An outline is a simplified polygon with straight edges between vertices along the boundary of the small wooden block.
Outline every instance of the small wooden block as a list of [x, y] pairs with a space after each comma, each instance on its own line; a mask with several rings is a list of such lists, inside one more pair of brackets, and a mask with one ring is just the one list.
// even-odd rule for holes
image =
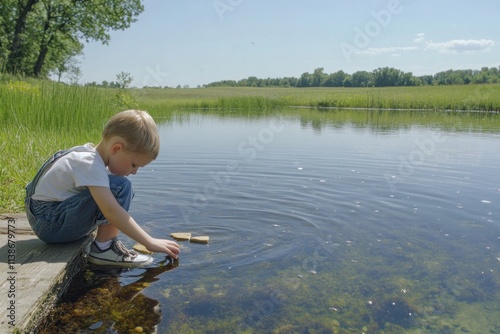
[[190, 241], [192, 242], [201, 243], [208, 243], [209, 241], [209, 236], [198, 236], [194, 237], [191, 237]]
[[170, 236], [175, 239], [178, 240], [190, 240], [191, 238], [191, 233], [171, 233]]
[[151, 254], [154, 253], [148, 250], [147, 249], [144, 245], [138, 243], [133, 246], [133, 249], [139, 252], [146, 254]]

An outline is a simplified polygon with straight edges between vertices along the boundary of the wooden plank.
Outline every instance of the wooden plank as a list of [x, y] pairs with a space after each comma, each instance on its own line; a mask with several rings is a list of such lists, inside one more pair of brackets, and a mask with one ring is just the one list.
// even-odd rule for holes
[[5, 223], [0, 226], [0, 234], [8, 234], [8, 228], [7, 224], [9, 219], [11, 220], [15, 220], [16, 222], [16, 233], [17, 235], [22, 234], [29, 234], [34, 235], [34, 233], [27, 219], [25, 214], [18, 213], [14, 213], [12, 214], [0, 214], [0, 220], [5, 221]]
[[21, 332], [29, 332], [46, 314], [56, 300], [64, 290], [73, 275], [77, 273], [84, 260], [81, 254], [85, 245], [88, 240], [83, 239], [76, 242], [64, 244], [47, 244], [38, 239], [31, 229], [25, 215], [21, 214], [5, 214], [0, 216], [1, 225], [0, 236], [0, 264], [2, 268], [0, 274], [0, 298], [1, 302], [0, 315], [0, 333], [12, 333], [16, 328]]

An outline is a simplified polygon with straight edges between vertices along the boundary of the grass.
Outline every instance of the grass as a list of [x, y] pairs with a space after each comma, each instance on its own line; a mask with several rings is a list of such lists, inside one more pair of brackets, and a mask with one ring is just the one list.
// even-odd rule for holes
[[[467, 110], [500, 111], [500, 85], [451, 86], [376, 88], [245, 88], [159, 89], [133, 89], [128, 91], [71, 86], [44, 81], [0, 77], [0, 186], [0, 212], [18, 212], [23, 210], [24, 186], [34, 175], [45, 159], [57, 150], [89, 142], [98, 143], [103, 126], [112, 114], [124, 109], [137, 108], [149, 111], [155, 118], [165, 120], [175, 112], [187, 115], [195, 110], [222, 116], [241, 117], [260, 117], [277, 108], [288, 106], [321, 107], [317, 110], [299, 108], [287, 111], [292, 117], [299, 117], [314, 127], [340, 124], [347, 122], [363, 125], [391, 127], [394, 123], [413, 122], [420, 117], [410, 113], [372, 111], [368, 114], [352, 113], [326, 108], [384, 108], [388, 109]], [[449, 123], [451, 127], [469, 114], [459, 115], [434, 115], [433, 122], [443, 125]], [[496, 117], [491, 126], [498, 130]]]
[[48, 156], [58, 150], [87, 142], [98, 142], [104, 123], [117, 109], [112, 105], [111, 100], [105, 93], [95, 89], [58, 85], [47, 83], [35, 84], [20, 81], [0, 84], [0, 138], [1, 142], [0, 171], [0, 212], [21, 212], [25, 185], [34, 175], [39, 167]]
[[133, 91], [138, 101], [154, 110], [159, 107], [211, 109], [240, 108], [270, 108], [288, 106], [301, 106], [327, 108], [363, 108], [386, 109], [461, 110], [500, 111], [500, 84], [488, 85], [434, 86], [400, 87], [374, 88], [284, 88], [274, 87], [260, 88], [238, 87], [225, 87], [194, 89], [142, 89]]

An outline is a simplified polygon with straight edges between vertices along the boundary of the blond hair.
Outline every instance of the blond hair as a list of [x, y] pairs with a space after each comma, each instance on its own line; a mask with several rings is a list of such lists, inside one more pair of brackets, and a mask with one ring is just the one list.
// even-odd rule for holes
[[153, 119], [146, 111], [138, 110], [126, 110], [116, 114], [109, 119], [104, 128], [102, 135], [104, 140], [108, 140], [114, 136], [118, 136], [126, 141], [125, 150], [135, 153], [152, 155], [153, 160], [158, 156], [160, 147], [160, 141], [157, 126]]

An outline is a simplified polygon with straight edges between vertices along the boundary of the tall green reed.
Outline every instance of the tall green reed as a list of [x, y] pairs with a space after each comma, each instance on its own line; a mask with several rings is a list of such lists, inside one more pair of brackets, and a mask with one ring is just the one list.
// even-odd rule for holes
[[83, 133], [87, 131], [91, 132], [97, 128], [101, 128], [105, 120], [116, 111], [112, 103], [112, 97], [103, 91], [92, 87], [69, 86], [51, 83], [46, 83], [38, 85], [29, 84], [24, 82], [14, 82], [0, 85], [0, 126], [16, 126], [31, 129], [41, 129], [59, 132], [69, 131]]
[[107, 92], [90, 87], [69, 86], [47, 82], [35, 83], [30, 83], [22, 81], [0, 82], [0, 138], [1, 142], [0, 169], [0, 212], [15, 211], [22, 211], [22, 200], [24, 187], [44, 160], [51, 154], [57, 150], [88, 142], [98, 142], [103, 125], [111, 115], [117, 111], [112, 98]]

